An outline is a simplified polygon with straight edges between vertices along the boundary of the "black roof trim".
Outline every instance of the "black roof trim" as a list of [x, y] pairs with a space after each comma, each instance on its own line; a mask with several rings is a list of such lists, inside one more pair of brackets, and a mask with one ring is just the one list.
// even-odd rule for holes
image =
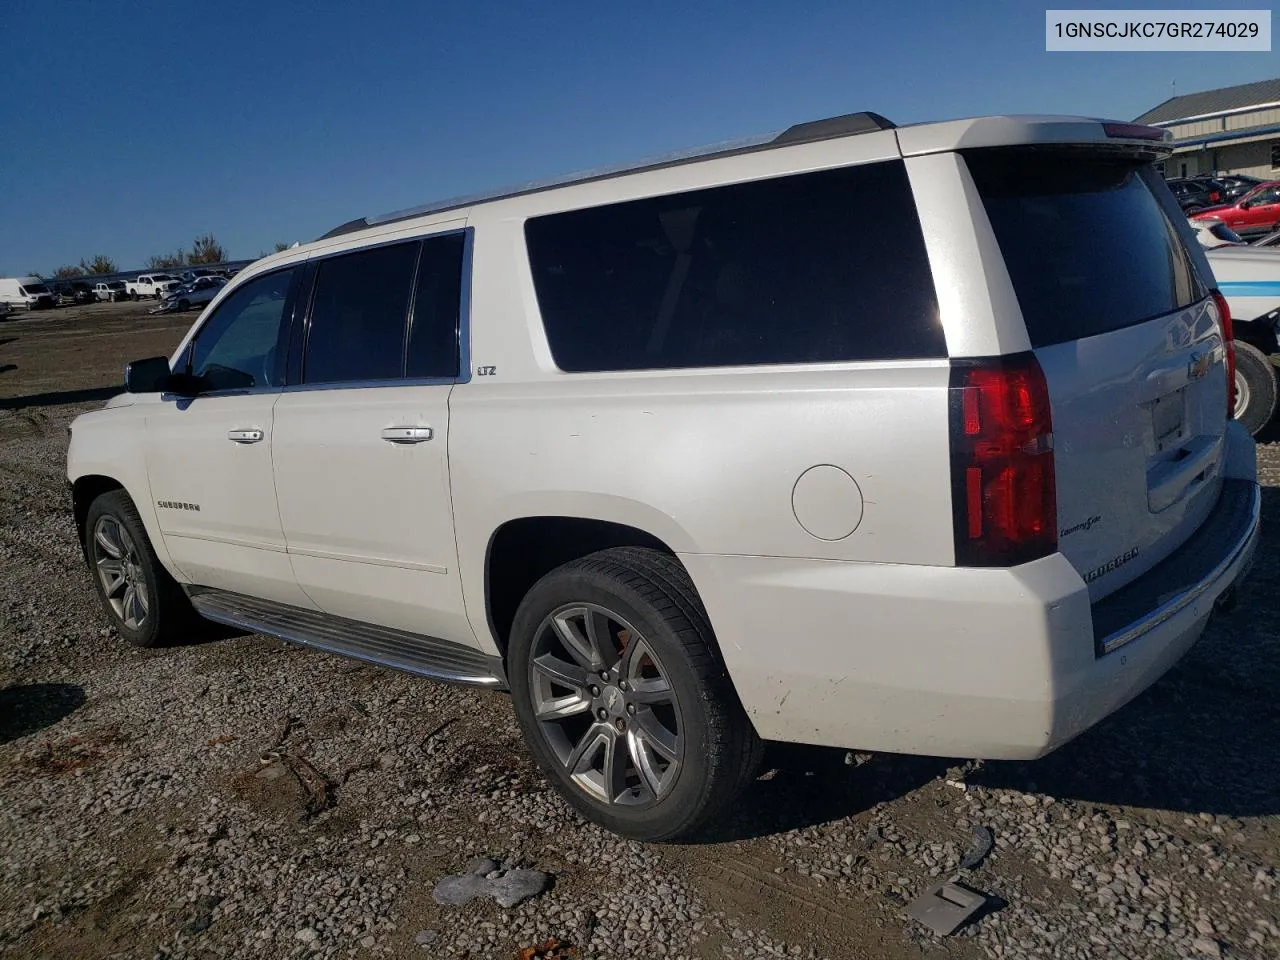
[[793, 125], [770, 141], [771, 146], [809, 142], [882, 130], [896, 129], [896, 125], [882, 116], [872, 112], [860, 112]]
[[366, 218], [362, 217], [357, 219], [346, 222], [334, 228], [317, 239], [322, 240], [365, 229], [371, 225]]
[[531, 183], [493, 192], [453, 198], [422, 206], [378, 216], [358, 218], [334, 228], [318, 239], [324, 240], [370, 228], [466, 207], [479, 203], [508, 199], [544, 191], [681, 165], [702, 160], [726, 157], [781, 147], [873, 132], [896, 129], [896, 124], [873, 112], [859, 112], [793, 125], [779, 133], [727, 142], [666, 155], [637, 163], [574, 174], [563, 178]]

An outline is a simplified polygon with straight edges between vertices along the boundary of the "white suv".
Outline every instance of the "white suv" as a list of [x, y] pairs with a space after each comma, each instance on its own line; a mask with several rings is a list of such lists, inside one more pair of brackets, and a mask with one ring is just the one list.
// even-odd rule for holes
[[767, 140], [341, 226], [316, 242], [257, 261], [218, 294], [173, 355], [131, 364], [125, 394], [75, 421], [68, 458], [76, 521], [107, 613], [123, 637], [145, 646], [181, 638], [191, 614], [439, 679], [508, 688], [532, 753], [559, 790], [584, 815], [631, 838], [670, 839], [699, 829], [755, 775], [764, 740], [961, 757], [1039, 758], [1148, 687], [1193, 644], [1252, 559], [1260, 508], [1252, 438], [1229, 417], [1230, 322], [1199, 247], [1152, 164], [1168, 147], [1167, 132], [1088, 119], [995, 117], [898, 128], [871, 113], [796, 126]]

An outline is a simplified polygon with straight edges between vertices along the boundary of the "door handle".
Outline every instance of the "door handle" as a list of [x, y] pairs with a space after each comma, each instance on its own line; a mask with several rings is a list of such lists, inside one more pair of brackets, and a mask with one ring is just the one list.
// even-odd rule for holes
[[233, 429], [228, 432], [228, 439], [243, 444], [260, 442], [264, 437], [264, 432], [260, 429]]
[[433, 429], [428, 426], [397, 426], [382, 429], [380, 436], [385, 441], [400, 444], [413, 444], [431, 440], [433, 436]]

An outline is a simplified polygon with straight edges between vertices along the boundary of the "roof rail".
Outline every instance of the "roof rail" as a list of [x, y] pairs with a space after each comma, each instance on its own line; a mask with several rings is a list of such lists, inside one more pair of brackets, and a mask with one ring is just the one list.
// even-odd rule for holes
[[332, 229], [317, 239], [323, 240], [368, 228], [371, 225], [365, 216], [357, 219], [346, 222]]
[[689, 163], [698, 160], [725, 157], [774, 148], [892, 129], [897, 125], [877, 113], [865, 111], [792, 125], [779, 133], [727, 142], [666, 155], [635, 163], [574, 174], [563, 178], [527, 184], [498, 191], [455, 198], [374, 217], [364, 217], [349, 221], [329, 231], [318, 239], [324, 240], [372, 227], [465, 207], [477, 203], [506, 199], [552, 189]]
[[809, 142], [882, 130], [896, 129], [896, 125], [882, 116], [873, 112], [866, 111], [797, 124], [789, 127], [769, 142], [773, 145], [782, 145]]

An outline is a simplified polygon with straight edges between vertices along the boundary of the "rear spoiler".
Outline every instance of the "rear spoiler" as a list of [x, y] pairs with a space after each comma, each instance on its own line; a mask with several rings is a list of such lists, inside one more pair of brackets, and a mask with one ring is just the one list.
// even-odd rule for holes
[[1166, 129], [1127, 122], [1080, 117], [1034, 116], [998, 116], [901, 127], [896, 131], [902, 156], [914, 156], [969, 149], [1009, 146], [1070, 146], [1095, 147], [1107, 150], [1118, 149], [1150, 156], [1154, 159], [1167, 156], [1173, 149], [1173, 133]]

